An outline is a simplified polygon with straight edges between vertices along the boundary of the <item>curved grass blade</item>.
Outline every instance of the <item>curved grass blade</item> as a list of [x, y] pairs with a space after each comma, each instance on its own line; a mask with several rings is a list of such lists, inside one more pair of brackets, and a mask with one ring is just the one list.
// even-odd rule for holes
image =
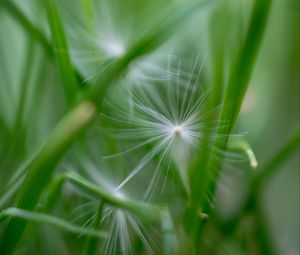
[[64, 179], [69, 181], [76, 185], [82, 189], [86, 192], [92, 195], [96, 198], [103, 198], [104, 202], [127, 210], [135, 213], [150, 220], [156, 220], [160, 212], [160, 208], [156, 206], [142, 203], [131, 199], [125, 198], [120, 198], [106, 191], [99, 186], [94, 184], [82, 177], [77, 174], [69, 173], [64, 174]]
[[59, 11], [56, 0], [46, 0], [45, 5], [48, 18], [48, 22], [50, 27], [54, 53], [63, 83], [64, 87], [65, 95], [69, 104], [74, 98], [78, 88], [78, 84], [75, 72], [72, 66], [67, 43], [62, 22], [60, 16]]
[[232, 151], [236, 151], [244, 153], [247, 157], [251, 167], [254, 171], [257, 168], [258, 164], [256, 157], [249, 143], [245, 140], [241, 138], [236, 137], [232, 137], [231, 139], [230, 137], [230, 142], [228, 145], [228, 150]]
[[33, 212], [24, 210], [17, 208], [11, 207], [1, 211], [0, 216], [0, 222], [4, 220], [8, 217], [18, 218], [29, 221], [37, 223], [46, 224], [52, 225], [53, 226], [64, 231], [78, 235], [88, 236], [100, 238], [106, 238], [106, 233], [102, 231], [96, 231], [91, 229], [83, 228], [79, 226], [72, 224], [67, 221], [60, 218], [56, 217], [43, 213]]
[[31, 22], [26, 16], [13, 1], [7, 0], [1, 0], [0, 3], [0, 7], [4, 7], [15, 19], [20, 25], [24, 27], [27, 32], [28, 30], [28, 32], [32, 38], [36, 39], [41, 45], [42, 46], [49, 57], [53, 57], [53, 50], [50, 43], [48, 39], [41, 30], [34, 26]]

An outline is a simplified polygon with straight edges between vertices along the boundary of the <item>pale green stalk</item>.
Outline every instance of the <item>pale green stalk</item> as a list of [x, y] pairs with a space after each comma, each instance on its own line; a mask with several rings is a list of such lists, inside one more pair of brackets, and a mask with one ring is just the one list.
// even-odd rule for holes
[[[263, 37], [269, 11], [271, 4], [271, 0], [256, 0], [254, 6], [245, 40], [238, 52], [237, 57], [232, 64], [227, 85], [223, 104], [219, 119], [221, 123], [225, 121], [227, 125], [220, 125], [217, 129], [217, 135], [225, 135], [225, 139], [221, 142], [217, 140], [213, 146], [220, 151], [225, 151], [227, 146], [227, 141], [236, 121], [246, 90], [247, 90], [256, 59]], [[192, 176], [191, 181], [192, 193], [190, 205], [188, 212], [188, 228], [192, 233], [196, 247], [194, 253], [199, 249], [199, 243], [201, 232], [201, 221], [198, 216], [200, 211], [210, 211], [209, 202], [205, 200], [207, 194], [214, 194], [216, 185], [215, 178], [218, 178], [222, 163], [222, 159], [214, 159], [209, 152], [205, 157], [200, 157], [192, 170]]]
[[11, 207], [1, 211], [0, 214], [0, 222], [4, 220], [8, 217], [18, 218], [20, 219], [43, 224], [48, 224], [54, 226], [54, 227], [73, 234], [93, 237], [102, 238], [106, 238], [107, 236], [106, 232], [101, 231], [97, 231], [90, 229], [85, 228], [72, 224], [69, 222], [60, 218], [49, 215], [48, 214], [35, 212], [24, 210], [17, 208]]

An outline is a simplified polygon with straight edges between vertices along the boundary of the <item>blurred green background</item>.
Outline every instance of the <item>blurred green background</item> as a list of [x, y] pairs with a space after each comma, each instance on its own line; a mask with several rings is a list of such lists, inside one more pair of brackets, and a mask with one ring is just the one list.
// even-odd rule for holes
[[[34, 153], [68, 109], [60, 76], [57, 68], [37, 42], [24, 29], [16, 17], [19, 14], [1, 2], [0, 7], [0, 187], [4, 187], [25, 159]], [[300, 9], [298, 0], [274, 0], [263, 41], [235, 132], [246, 132], [245, 137], [251, 145], [260, 165], [264, 165], [287, 140], [290, 134], [299, 128], [300, 104], [300, 54], [299, 49]], [[248, 0], [220, 0], [200, 12], [178, 31], [159, 51], [171, 51], [183, 58], [200, 57], [205, 64], [204, 75], [209, 85], [218, 81], [214, 67], [215, 60], [224, 57], [224, 69], [228, 70], [230, 62], [233, 58], [245, 32], [253, 2]], [[265, 185], [262, 194], [262, 208], [267, 231], [275, 254], [282, 255], [299, 255], [300, 226], [299, 149]], [[142, 32], [144, 27], [155, 20], [162, 9], [174, 4], [188, 0], [175, 1], [157, 0], [135, 0], [115, 1], [98, 1], [99, 9], [95, 9], [97, 20], [94, 27], [102, 31], [113, 29], [128, 44]], [[63, 20], [73, 63], [84, 80], [96, 75], [103, 66], [104, 57], [99, 53], [99, 61], [88, 61], [94, 54], [93, 36], [85, 35], [94, 33], [88, 31], [83, 19], [85, 11], [79, 1], [64, 0], [58, 2]], [[226, 187], [219, 187], [216, 197], [216, 210], [221, 222], [225, 222], [235, 217], [247, 195], [249, 183], [246, 164], [240, 164], [233, 169], [224, 169], [221, 179]], [[49, 30], [41, 2], [32, 0], [16, 0], [12, 1], [28, 18], [31, 22], [49, 37]], [[228, 254], [241, 254], [233, 241], [222, 236], [222, 247], [228, 247]], [[21, 122], [16, 126], [16, 118]], [[0, 188], [1, 195], [6, 191]]]

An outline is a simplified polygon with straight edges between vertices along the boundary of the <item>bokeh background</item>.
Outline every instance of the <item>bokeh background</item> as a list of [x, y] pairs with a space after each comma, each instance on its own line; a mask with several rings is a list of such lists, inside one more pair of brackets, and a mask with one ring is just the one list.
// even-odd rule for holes
[[[0, 188], [5, 185], [25, 159], [31, 156], [67, 110], [61, 79], [56, 67], [33, 37], [27, 34], [20, 22], [26, 22], [15, 17], [19, 14], [0, 2]], [[263, 166], [287, 140], [290, 134], [299, 128], [300, 104], [300, 57], [299, 46], [300, 16], [299, 0], [274, 0], [263, 41], [235, 132], [244, 132], [256, 155], [259, 165]], [[229, 65], [244, 34], [253, 2], [248, 0], [222, 0], [199, 12], [157, 51], [162, 52], [172, 52], [180, 57], [187, 59], [198, 56], [205, 65], [204, 75], [208, 85], [217, 81], [214, 65], [216, 59], [223, 58], [225, 70], [229, 70]], [[262, 208], [274, 255], [299, 255], [300, 226], [299, 149], [265, 185], [262, 194]], [[99, 9], [95, 9], [97, 18], [94, 28], [105, 33], [115, 34], [122, 38], [124, 46], [142, 33], [144, 27], [156, 19], [161, 10], [178, 1], [155, 0], [149, 1], [132, 0], [118, 1], [106, 1], [104, 9], [103, 1], [99, 1]], [[95, 39], [87, 29], [83, 21], [84, 11], [79, 1], [61, 0], [59, 4], [70, 48], [73, 63], [85, 79], [95, 76], [105, 61], [105, 53], [99, 52], [99, 61], [89, 59], [95, 57]], [[221, 221], [228, 221], [233, 218], [242, 206], [249, 190], [248, 169], [247, 163], [224, 169], [220, 181], [226, 185], [219, 187], [216, 197], [216, 212]], [[31, 22], [49, 37], [49, 29], [47, 25], [47, 19], [39, 1], [29, 0], [11, 0]], [[234, 240], [223, 237], [224, 247], [229, 247], [228, 254], [245, 254], [239, 252]], [[15, 129], [15, 119], [21, 114], [21, 128]], [[111, 40], [119, 40], [115, 36]]]

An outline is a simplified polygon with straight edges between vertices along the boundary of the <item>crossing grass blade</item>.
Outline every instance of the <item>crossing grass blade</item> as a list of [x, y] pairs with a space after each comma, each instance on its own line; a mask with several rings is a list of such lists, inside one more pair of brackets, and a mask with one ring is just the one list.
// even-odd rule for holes
[[52, 42], [55, 56], [63, 83], [64, 87], [65, 95], [68, 103], [71, 103], [73, 101], [77, 91], [79, 87], [75, 73], [75, 72], [72, 66], [67, 42], [64, 31], [64, 28], [61, 20], [57, 2], [56, 0], [45, 0], [45, 6], [48, 18], [48, 22], [50, 27], [51, 33]]
[[105, 232], [101, 231], [96, 231], [91, 229], [83, 228], [79, 226], [72, 224], [67, 221], [60, 218], [56, 217], [43, 213], [28, 211], [22, 209], [11, 207], [1, 211], [0, 216], [0, 221], [2, 221], [9, 217], [18, 218], [32, 222], [51, 225], [54, 227], [67, 232], [78, 235], [95, 237], [100, 238], [104, 238], [107, 236]]
[[27, 31], [29, 35], [37, 41], [38, 41], [45, 51], [47, 55], [51, 58], [53, 57], [53, 49], [48, 39], [42, 31], [33, 24], [32, 23], [13, 1], [7, 0], [3, 0], [1, 1], [0, 2], [0, 7], [2, 7], [10, 13], [15, 19], [19, 24], [21, 26]]

